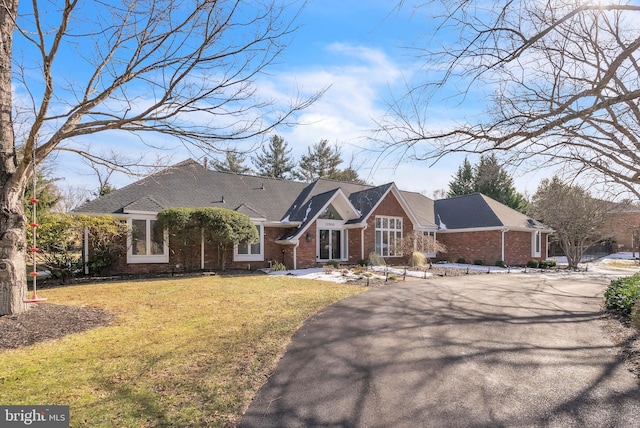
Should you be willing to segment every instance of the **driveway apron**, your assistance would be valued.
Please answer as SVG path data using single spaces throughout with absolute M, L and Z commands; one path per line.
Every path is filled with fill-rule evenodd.
M 640 427 L 640 386 L 637 379 L 625 368 L 610 337 L 604 332 L 601 311 L 607 281 L 518 274 L 478 275 L 403 282 L 374 289 L 338 302 L 307 321 L 296 333 L 274 372 L 252 401 L 241 422 L 246 427 Z

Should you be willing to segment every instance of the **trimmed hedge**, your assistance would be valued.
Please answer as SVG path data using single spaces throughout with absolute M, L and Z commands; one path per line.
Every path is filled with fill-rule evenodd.
M 605 292 L 605 305 L 607 309 L 625 317 L 629 317 L 632 311 L 640 293 L 640 274 L 636 274 L 630 277 L 623 277 L 612 281 Z

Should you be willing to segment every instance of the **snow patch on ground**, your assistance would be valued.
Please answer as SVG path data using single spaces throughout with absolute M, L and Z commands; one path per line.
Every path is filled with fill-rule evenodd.
M 567 266 L 567 261 L 565 257 L 553 257 L 556 261 L 559 269 L 544 270 L 519 267 L 503 268 L 496 266 L 483 266 L 453 263 L 439 263 L 432 265 L 437 268 L 461 272 L 497 274 L 516 273 L 538 274 L 546 278 L 570 277 L 575 278 L 592 278 L 612 279 L 624 276 L 629 276 L 640 272 L 639 260 L 630 252 L 619 252 L 588 263 L 581 263 L 578 270 L 561 269 Z M 348 283 L 356 280 L 363 279 L 363 274 L 355 273 L 348 269 L 309 268 L 295 270 L 267 272 L 272 275 L 287 275 L 302 278 L 328 281 L 340 283 Z M 367 270 L 367 274 L 372 279 L 383 279 L 388 275 L 394 275 L 398 279 L 404 276 L 416 278 L 430 278 L 434 276 L 429 270 L 415 271 L 398 267 L 374 266 Z

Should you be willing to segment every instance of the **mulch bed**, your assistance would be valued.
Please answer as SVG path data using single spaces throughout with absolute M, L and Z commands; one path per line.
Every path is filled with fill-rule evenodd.
M 640 379 L 640 332 L 632 326 L 628 320 L 616 316 L 610 313 L 605 312 L 604 317 L 605 324 L 604 329 L 606 333 L 610 336 L 619 350 L 618 357 L 624 361 L 627 367 L 634 375 Z
M 17 315 L 0 316 L 0 349 L 11 349 L 34 344 L 42 341 L 60 338 L 68 334 L 80 332 L 109 324 L 114 318 L 112 314 L 100 309 L 84 306 L 69 306 L 53 304 L 35 304 L 27 311 Z

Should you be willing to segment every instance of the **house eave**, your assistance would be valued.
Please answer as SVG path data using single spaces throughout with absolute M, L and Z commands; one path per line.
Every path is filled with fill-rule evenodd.
M 299 240 L 297 239 L 287 239 L 285 240 L 277 240 L 273 241 L 277 244 L 282 245 L 295 245 L 299 244 Z
M 104 216 L 108 216 L 113 217 L 117 219 L 121 219 L 125 220 L 129 218 L 129 215 L 120 213 L 108 213 L 86 212 L 80 212 L 74 211 L 69 213 L 69 214 L 74 215 L 85 215 L 93 217 Z
M 502 231 L 507 232 L 511 231 L 524 232 L 533 232 L 538 231 L 542 233 L 552 233 L 556 230 L 545 228 L 536 228 L 520 227 L 498 226 L 494 226 L 492 227 L 483 227 L 469 228 L 447 229 L 438 229 L 437 232 L 440 233 L 451 233 L 472 232 L 495 231 Z
M 294 222 L 288 222 L 272 221 L 268 221 L 263 223 L 264 227 L 283 228 L 293 228 L 298 227 L 303 223 L 298 221 Z

